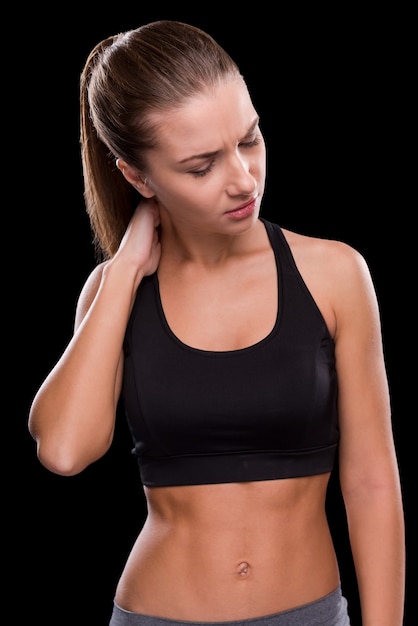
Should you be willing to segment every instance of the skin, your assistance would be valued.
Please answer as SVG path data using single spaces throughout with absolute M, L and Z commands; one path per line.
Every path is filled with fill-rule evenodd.
M 123 367 L 122 342 L 134 295 L 143 277 L 158 270 L 163 307 L 171 329 L 182 342 L 196 348 L 218 351 L 241 349 L 262 340 L 272 329 L 277 315 L 277 273 L 273 255 L 264 227 L 258 219 L 265 180 L 265 147 L 254 108 L 244 82 L 238 78 L 188 100 L 180 109 L 152 116 L 159 133 L 159 146 L 147 155 L 147 172 L 138 171 L 122 160 L 117 162 L 122 174 L 147 198 L 139 204 L 115 258 L 97 267 L 86 281 L 78 302 L 74 337 L 34 399 L 28 425 L 37 442 L 40 461 L 52 471 L 66 476 L 78 473 L 106 453 L 112 442 Z M 301 478 L 232 484 L 144 488 L 149 515 L 130 555 L 116 591 L 116 603 L 130 611 L 181 620 L 237 620 L 270 614 L 316 600 L 336 589 L 340 576 L 324 509 L 329 474 Z M 404 533 L 400 486 L 391 428 L 390 406 L 377 301 L 368 269 L 360 254 L 344 243 L 308 237 L 284 230 L 296 263 L 324 318 L 335 341 L 339 383 L 340 475 L 360 593 L 364 626 L 402 626 L 404 578 Z

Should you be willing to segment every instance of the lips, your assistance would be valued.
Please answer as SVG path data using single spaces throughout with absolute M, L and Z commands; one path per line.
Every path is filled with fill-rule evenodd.
M 228 217 L 242 218 L 248 216 L 252 214 L 255 208 L 257 198 L 255 197 L 246 203 L 227 212 Z

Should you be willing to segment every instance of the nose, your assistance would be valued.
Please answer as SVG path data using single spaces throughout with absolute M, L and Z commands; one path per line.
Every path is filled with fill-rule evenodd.
M 234 154 L 231 158 L 228 169 L 227 188 L 228 194 L 232 196 L 241 195 L 253 195 L 257 188 L 257 182 L 252 172 L 251 163 L 250 159 L 244 157 L 240 154 Z

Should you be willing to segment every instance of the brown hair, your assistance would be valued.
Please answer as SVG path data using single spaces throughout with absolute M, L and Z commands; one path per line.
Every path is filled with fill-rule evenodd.
M 89 55 L 81 75 L 80 90 L 80 136 L 86 209 L 90 219 L 97 255 L 108 259 L 115 254 L 140 196 L 117 169 L 115 161 L 118 157 L 141 170 L 146 169 L 145 152 L 156 145 L 156 135 L 148 114 L 154 111 L 163 111 L 178 107 L 188 98 L 217 84 L 223 79 L 239 75 L 238 67 L 224 49 L 209 35 L 196 27 L 176 21 L 162 20 L 107 38 L 96 45 Z

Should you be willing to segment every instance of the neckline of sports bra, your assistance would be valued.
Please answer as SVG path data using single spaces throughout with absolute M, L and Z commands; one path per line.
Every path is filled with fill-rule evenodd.
M 157 271 L 153 276 L 153 280 L 157 298 L 158 308 L 164 328 L 168 335 L 177 345 L 186 350 L 204 355 L 218 357 L 233 356 L 261 348 L 273 338 L 278 330 L 280 324 L 281 314 L 283 307 L 283 301 L 281 285 L 281 281 L 279 281 L 279 276 L 281 272 L 281 265 L 279 255 L 273 243 L 271 235 L 267 227 L 264 219 L 260 218 L 264 226 L 272 249 L 274 254 L 276 265 L 278 294 L 277 301 L 277 305 L 275 322 L 272 329 L 266 336 L 255 343 L 238 349 L 230 350 L 221 350 L 215 351 L 194 347 L 184 342 L 174 333 L 169 324 L 165 314 L 162 302 Z M 281 305 L 279 308 L 279 301 Z

